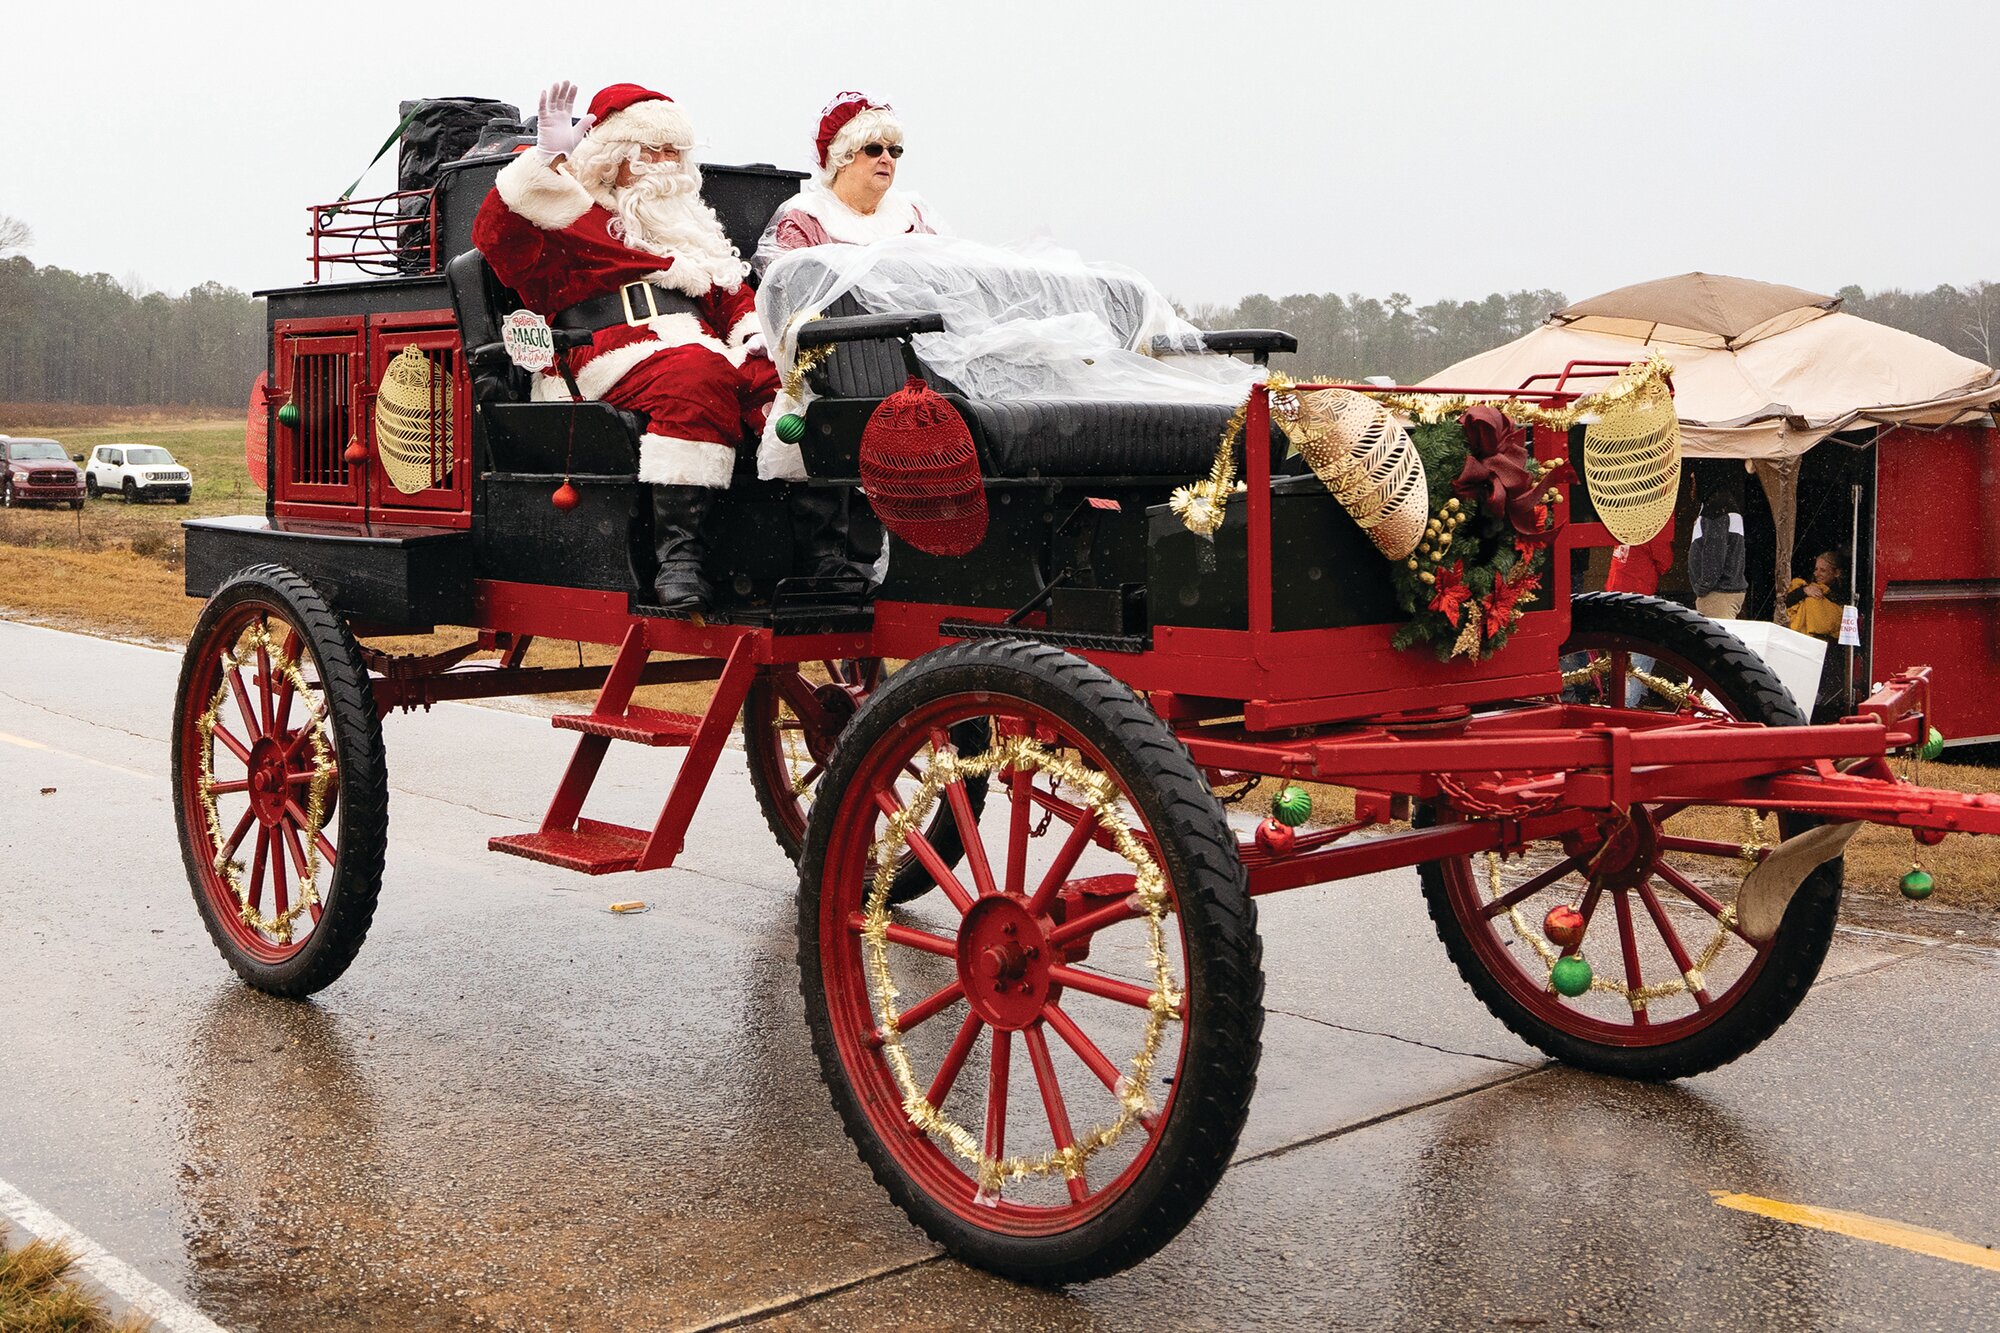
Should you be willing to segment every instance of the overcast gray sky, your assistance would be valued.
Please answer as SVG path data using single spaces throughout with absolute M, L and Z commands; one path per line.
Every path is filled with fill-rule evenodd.
M 1994 123 L 2000 7 L 1989 3 L 1402 3 L 1384 4 L 1061 3 L 455 4 L 98 4 L 13 5 L 0 33 L 7 142 L 0 208 L 34 227 L 36 262 L 134 276 L 172 292 L 211 278 L 247 289 L 304 281 L 306 206 L 337 196 L 395 125 L 399 98 L 470 94 L 528 103 L 547 81 L 647 83 L 687 106 L 714 161 L 806 165 L 818 110 L 833 92 L 854 87 L 895 103 L 909 132 L 903 175 L 960 233 L 1001 242 L 1041 233 L 1093 257 L 1130 263 L 1186 302 L 1324 290 L 1433 299 L 1547 285 L 1576 296 L 1696 268 L 1828 290 L 1843 284 L 1920 287 L 2000 277 Z M 393 189 L 393 153 L 368 180 Z

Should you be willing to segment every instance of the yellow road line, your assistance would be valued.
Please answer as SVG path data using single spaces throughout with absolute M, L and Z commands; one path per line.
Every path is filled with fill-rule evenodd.
M 159 780 L 158 775 L 144 772 L 84 755 L 65 750 L 30 739 L 0 732 L 0 742 L 20 747 L 44 752 L 151 781 Z
M 2000 1273 L 2000 1251 L 1959 1239 L 1945 1232 L 1923 1228 L 1854 1212 L 1789 1203 L 1749 1195 L 1710 1190 L 1714 1202 L 1721 1206 L 1792 1224 L 1840 1234 Z

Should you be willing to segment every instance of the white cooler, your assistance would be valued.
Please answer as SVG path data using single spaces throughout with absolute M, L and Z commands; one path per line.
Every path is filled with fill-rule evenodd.
M 1758 654 L 1785 685 L 1803 714 L 1810 716 L 1819 688 L 1824 658 L 1829 646 L 1826 641 L 1765 621 L 1719 620 L 1715 622 L 1731 631 L 1752 651 Z

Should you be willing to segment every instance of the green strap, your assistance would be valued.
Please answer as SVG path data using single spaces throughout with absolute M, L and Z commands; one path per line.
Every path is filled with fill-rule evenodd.
M 348 200 L 364 178 L 366 174 L 389 150 L 397 141 L 424 104 L 420 99 L 403 117 L 361 174 L 341 194 L 336 202 L 340 203 Z

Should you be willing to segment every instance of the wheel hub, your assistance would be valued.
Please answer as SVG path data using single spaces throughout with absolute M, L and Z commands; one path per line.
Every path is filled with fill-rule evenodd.
M 274 739 L 266 737 L 253 743 L 248 763 L 248 795 L 251 808 L 261 823 L 268 827 L 276 825 L 284 813 L 290 785 L 283 752 Z
M 1023 1030 L 1037 1019 L 1050 993 L 1049 969 L 1060 960 L 1052 956 L 1043 924 L 1028 912 L 1021 899 L 991 895 L 975 903 L 962 924 L 957 947 L 958 972 L 970 1004 L 980 1018 L 1000 1030 Z
M 1592 866 L 1592 877 L 1602 888 L 1616 891 L 1636 888 L 1650 876 L 1656 861 L 1658 846 L 1658 830 L 1654 819 L 1644 807 L 1633 807 L 1624 820 L 1609 829 Z

